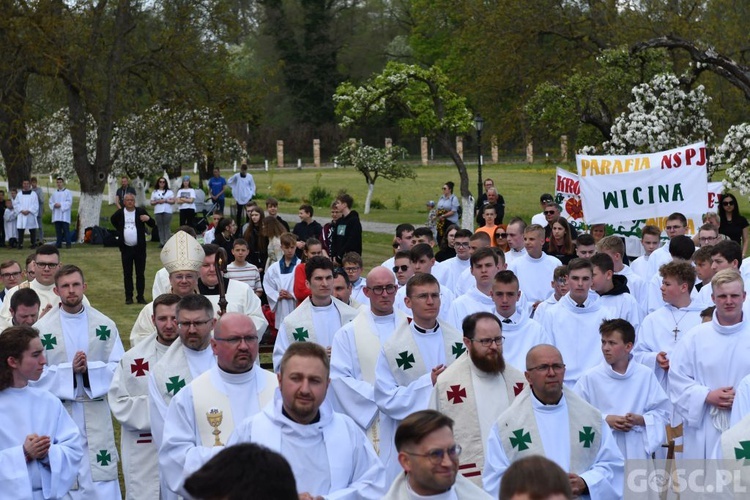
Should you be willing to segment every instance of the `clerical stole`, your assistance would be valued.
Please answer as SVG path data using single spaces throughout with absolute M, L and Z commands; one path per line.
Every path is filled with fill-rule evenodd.
M 425 364 L 413 335 L 415 334 L 409 325 L 397 329 L 383 347 L 390 369 L 399 386 L 407 386 L 429 371 Z M 441 323 L 439 327 L 441 331 L 445 352 L 446 366 L 450 364 L 467 350 L 462 341 L 463 335 L 446 323 Z
M 372 316 L 370 311 L 363 311 L 356 316 L 352 322 L 356 352 L 363 380 L 374 386 L 376 376 L 375 371 L 378 355 L 381 348 L 379 336 L 372 323 Z M 373 422 L 365 433 L 379 455 L 380 447 L 380 414 L 378 411 Z M 394 312 L 396 320 L 395 331 L 408 327 L 408 317 L 396 309 Z
M 198 376 L 190 385 L 192 391 L 196 425 L 203 447 L 224 446 L 235 428 L 235 424 L 231 404 L 224 387 L 224 383 L 215 368 L 207 371 Z M 275 378 L 272 374 L 257 367 L 252 368 L 259 372 L 255 374 L 254 381 L 255 387 L 248 390 L 247 397 L 257 397 L 259 401 L 258 408 L 262 408 L 272 401 L 277 385 L 272 383 L 264 375 L 268 374 Z
M 165 354 L 153 368 L 153 375 L 159 391 L 167 407 L 168 407 L 171 400 L 178 392 L 193 380 L 190 370 L 187 358 L 184 352 L 184 347 L 179 336 L 173 343 Z
M 313 314 L 312 303 L 308 297 L 293 311 L 284 318 L 283 322 L 288 340 L 289 344 L 299 341 L 304 342 L 312 342 L 319 343 L 315 330 L 312 314 Z M 358 313 L 358 310 L 352 308 L 332 296 L 333 304 L 339 314 L 341 322 L 339 326 L 343 326 L 354 319 Z
M 83 403 L 85 427 L 88 444 L 88 456 L 93 481 L 109 481 L 118 479 L 117 465 L 119 458 L 114 439 L 114 433 L 109 406 L 105 397 L 91 399 L 84 392 L 81 399 L 73 401 L 63 400 L 63 405 L 72 416 L 73 403 Z M 88 344 L 86 356 L 88 361 L 100 361 L 107 363 L 119 334 L 115 323 L 110 319 L 92 307 L 87 307 L 86 312 L 88 323 Z M 60 308 L 54 307 L 33 326 L 39 331 L 48 365 L 57 365 L 70 362 L 61 325 Z
M 484 447 L 477 407 L 477 395 L 474 388 L 472 372 L 475 368 L 468 353 L 464 353 L 458 360 L 452 364 L 438 377 L 435 388 L 438 401 L 438 409 L 458 423 L 454 428 L 455 441 L 462 446 L 461 464 L 458 471 L 481 487 L 482 483 L 481 476 L 484 466 Z M 504 387 L 510 404 L 524 389 L 526 381 L 523 373 L 507 364 L 503 375 Z M 491 394 L 485 394 L 478 397 L 491 397 Z
M 589 469 L 595 460 L 601 445 L 601 431 L 602 415 L 600 411 L 587 403 L 572 391 L 564 388 L 564 395 L 568 411 L 570 440 L 570 472 L 580 474 Z M 534 396 L 528 386 L 516 398 L 513 403 L 500 417 L 497 422 L 503 448 L 510 462 L 531 455 L 545 455 L 531 400 Z
M 322 427 L 323 437 L 331 473 L 330 482 L 330 491 L 340 490 L 348 487 L 353 471 L 352 453 L 344 452 L 351 449 L 350 435 L 347 425 L 342 417 L 334 415 L 329 424 Z M 282 447 L 282 437 L 281 426 L 277 424 L 269 417 L 265 411 L 261 411 L 252 421 L 252 431 L 251 441 L 269 448 L 280 453 Z

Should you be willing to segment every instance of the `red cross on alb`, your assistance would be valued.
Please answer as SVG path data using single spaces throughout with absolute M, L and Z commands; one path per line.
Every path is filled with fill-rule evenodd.
M 459 385 L 452 385 L 447 393 L 447 398 L 454 404 L 463 403 L 463 398 L 467 398 L 466 390 Z
M 131 373 L 135 373 L 136 377 L 144 376 L 149 369 L 149 363 L 142 358 L 134 359 L 134 363 L 131 364 Z

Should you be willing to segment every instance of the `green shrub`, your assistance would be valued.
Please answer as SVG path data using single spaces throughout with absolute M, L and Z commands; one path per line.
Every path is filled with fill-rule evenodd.
M 370 203 L 370 207 L 371 209 L 375 209 L 382 210 L 387 209 L 386 205 L 378 199 L 372 199 Z
M 308 195 L 309 202 L 312 206 L 325 207 L 329 207 L 333 199 L 332 194 L 326 189 L 318 185 L 314 185 L 311 189 Z
M 273 185 L 271 191 L 271 195 L 278 200 L 287 200 L 291 197 L 291 193 L 292 189 L 290 184 L 285 183 L 277 183 Z
M 400 211 L 402 207 L 402 199 L 401 195 L 398 195 L 394 201 L 394 208 L 396 211 Z

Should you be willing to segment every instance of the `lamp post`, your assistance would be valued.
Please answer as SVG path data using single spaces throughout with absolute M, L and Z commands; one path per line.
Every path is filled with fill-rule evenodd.
M 483 183 L 482 178 L 482 168 L 483 162 L 482 155 L 481 142 L 482 132 L 484 124 L 484 120 L 478 112 L 474 118 L 474 122 L 476 130 L 477 136 L 478 165 L 478 183 L 477 199 L 478 201 L 482 194 Z

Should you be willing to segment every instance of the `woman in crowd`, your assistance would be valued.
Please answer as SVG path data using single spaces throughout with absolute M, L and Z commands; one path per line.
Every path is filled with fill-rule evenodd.
M 552 229 L 550 238 L 547 244 L 546 253 L 559 259 L 563 265 L 567 265 L 569 261 L 576 257 L 575 245 L 572 238 L 570 227 L 566 219 L 561 217 L 552 222 Z
M 171 236 L 170 226 L 172 217 L 172 209 L 175 202 L 173 191 L 169 187 L 166 178 L 160 177 L 157 181 L 149 203 L 154 207 L 154 217 L 156 221 L 160 244 L 161 249 Z
M 440 239 L 439 250 L 435 256 L 436 262 L 441 262 L 456 256 L 456 252 L 453 245 L 456 231 L 460 228 L 455 224 L 451 224 L 446 228 L 444 236 Z
M 504 252 L 506 252 L 510 250 L 509 244 L 507 238 L 507 224 L 500 224 L 495 228 L 494 235 L 494 246 L 500 249 Z
M 0 462 L 4 465 L 0 470 L 0 482 L 2 486 L 1 498 L 52 499 L 68 498 L 68 492 L 73 487 L 84 452 L 82 439 L 77 426 L 56 396 L 46 390 L 29 387 L 29 382 L 37 381 L 41 376 L 46 360 L 44 354 L 45 350 L 36 330 L 26 325 L 7 328 L 0 337 L 0 404 L 3 410 L 0 414 Z
M 739 207 L 735 196 L 730 193 L 728 193 L 721 196 L 718 211 L 720 220 L 719 233 L 725 235 L 730 239 L 741 245 L 743 256 L 747 255 L 748 245 L 748 220 L 740 214 Z
M 230 218 L 222 218 L 219 222 L 216 229 L 214 243 L 225 249 L 227 256 L 227 264 L 235 261 L 232 252 L 233 243 L 235 239 L 234 235 L 236 232 L 236 222 Z
M 256 266 L 262 273 L 265 268 L 265 264 L 267 257 L 267 242 L 262 234 L 262 222 L 265 217 L 264 211 L 259 206 L 255 205 L 248 210 L 248 222 L 245 230 L 243 234 L 243 239 L 248 242 L 249 250 L 248 262 Z
M 283 253 L 280 238 L 281 234 L 287 232 L 283 225 L 273 216 L 266 216 L 263 220 L 261 233 L 267 241 L 267 258 L 264 267 L 267 270 L 269 266 L 283 257 Z
M 182 184 L 178 191 L 176 203 L 178 203 L 180 218 L 180 225 L 188 225 L 192 226 L 196 210 L 195 199 L 195 190 L 190 187 L 190 176 L 183 176 Z
M 439 199 L 436 208 L 436 223 L 438 240 L 442 240 L 444 235 L 444 231 L 449 224 L 458 224 L 458 219 L 459 199 L 453 194 L 454 184 L 451 180 L 442 185 L 442 195 Z

